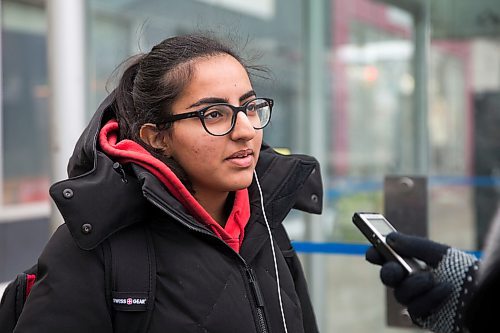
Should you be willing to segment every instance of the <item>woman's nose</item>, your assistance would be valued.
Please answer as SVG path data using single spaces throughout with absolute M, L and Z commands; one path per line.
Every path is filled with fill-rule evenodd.
M 236 116 L 235 123 L 233 130 L 231 133 L 231 138 L 234 140 L 242 139 L 249 140 L 255 136 L 256 132 L 250 120 L 244 112 L 238 112 Z

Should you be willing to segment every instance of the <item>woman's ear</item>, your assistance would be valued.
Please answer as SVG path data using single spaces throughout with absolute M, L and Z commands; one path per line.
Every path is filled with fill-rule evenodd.
M 168 141 L 165 131 L 158 130 L 155 124 L 147 123 L 142 125 L 140 131 L 140 137 L 142 141 L 153 148 L 161 150 L 165 155 L 170 156 Z

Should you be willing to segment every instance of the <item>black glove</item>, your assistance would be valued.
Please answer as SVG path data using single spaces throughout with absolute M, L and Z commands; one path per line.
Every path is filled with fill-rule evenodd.
M 366 253 L 366 259 L 371 263 L 382 265 L 380 276 L 383 283 L 387 286 L 394 288 L 394 293 L 396 300 L 406 307 L 414 323 L 424 328 L 442 333 L 455 332 L 461 332 L 461 319 L 463 308 L 473 289 L 474 279 L 478 267 L 476 258 L 466 253 L 442 244 L 437 243 L 424 238 L 397 233 L 391 233 L 386 238 L 387 243 L 399 254 L 403 257 L 411 257 L 423 261 L 428 267 L 424 270 L 418 271 L 408 276 L 406 272 L 401 265 L 395 262 L 388 262 L 371 246 Z

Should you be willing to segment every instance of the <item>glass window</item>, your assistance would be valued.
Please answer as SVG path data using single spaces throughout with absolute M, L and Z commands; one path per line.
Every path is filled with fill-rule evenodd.
M 339 1 L 333 1 L 334 14 L 332 26 L 334 65 L 331 75 L 334 80 L 331 108 L 333 122 L 332 135 L 330 183 L 328 187 L 328 199 L 336 212 L 335 224 L 331 236 L 333 240 L 352 241 L 363 241 L 359 231 L 354 229 L 351 222 L 352 213 L 357 207 L 366 211 L 383 211 L 382 194 L 383 177 L 388 174 L 410 173 L 415 171 L 413 144 L 415 137 L 413 130 L 413 105 L 415 80 L 413 70 L 414 45 L 413 40 L 413 26 L 411 14 L 398 8 L 374 1 Z
M 383 178 L 387 175 L 422 175 L 428 177 L 428 193 L 429 237 L 463 249 L 481 249 L 489 226 L 498 212 L 500 188 L 500 29 L 500 2 L 483 0 L 473 2 L 465 0 L 423 1 L 361 0 L 332 0 L 333 15 L 331 25 L 334 43 L 332 49 L 334 65 L 330 73 L 333 83 L 333 100 L 331 106 L 333 119 L 328 194 L 328 203 L 333 212 L 334 220 L 329 240 L 346 242 L 365 242 L 360 234 L 349 222 L 353 212 L 358 209 L 384 211 Z M 375 332 L 385 332 L 385 292 L 379 281 L 377 268 L 371 267 L 361 258 L 342 255 L 335 255 L 325 260 L 327 296 L 325 310 L 327 332 L 366 332 L 366 327 Z M 376 295 L 372 301 L 366 295 Z
M 3 1 L 1 26 L 2 30 L 2 52 L 1 61 L 2 77 L 1 132 L 0 184 L 2 184 L 0 206 L 9 207 L 26 204 L 44 202 L 48 202 L 49 168 L 49 118 L 48 100 L 49 96 L 47 62 L 46 21 L 43 6 L 25 5 L 19 2 Z
M 471 2 L 462 0 L 431 2 L 431 20 L 432 34 L 429 67 L 429 107 L 431 195 L 431 232 L 442 240 L 462 248 L 479 249 L 483 247 L 487 230 L 496 213 L 499 200 L 500 140 L 500 32 L 500 3 L 486 0 Z M 448 232 L 456 228 L 460 229 L 460 233 Z

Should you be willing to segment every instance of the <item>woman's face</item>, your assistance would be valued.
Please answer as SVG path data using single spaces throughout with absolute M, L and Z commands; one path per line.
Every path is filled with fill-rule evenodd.
M 197 195 L 204 196 L 246 188 L 250 185 L 259 155 L 262 141 L 263 131 L 254 129 L 243 111 L 238 113 L 234 129 L 228 134 L 224 136 L 213 136 L 206 132 L 198 118 L 192 118 L 184 119 L 174 122 L 170 135 L 166 135 L 167 145 L 166 152 L 176 160 L 187 174 Z M 194 61 L 192 78 L 183 91 L 172 106 L 172 113 L 176 114 L 199 110 L 204 107 L 219 102 L 225 102 L 238 107 L 255 97 L 251 83 L 245 69 L 236 59 L 231 56 L 224 54 Z

